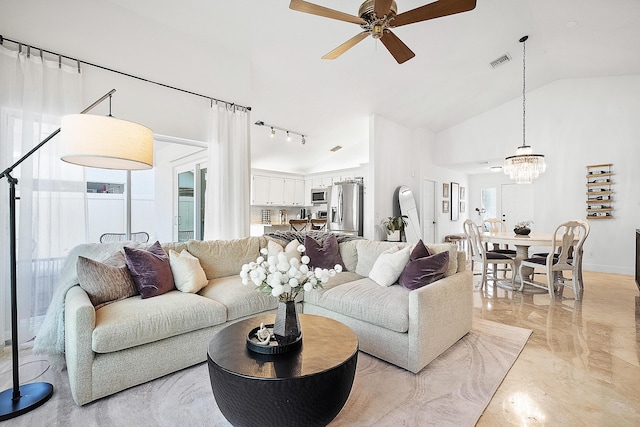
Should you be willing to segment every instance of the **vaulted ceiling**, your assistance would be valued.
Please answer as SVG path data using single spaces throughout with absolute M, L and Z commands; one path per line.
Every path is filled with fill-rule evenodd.
M 309 136 L 304 147 L 295 139 L 287 143 L 282 137 L 270 138 L 268 128 L 251 125 L 253 167 L 304 173 L 316 171 L 335 159 L 329 149 L 337 145 L 343 146 L 341 161 L 335 166 L 344 167 L 366 161 L 370 114 L 380 115 L 410 129 L 421 128 L 437 132 L 519 97 L 522 89 L 522 46 L 518 41 L 522 35 L 530 35 L 527 45 L 527 87 L 532 90 L 558 79 L 618 75 L 640 74 L 640 0 L 478 0 L 476 8 L 469 12 L 404 26 L 394 31 L 417 55 L 400 66 L 379 41 L 367 38 L 335 60 L 321 60 L 322 56 L 359 32 L 357 25 L 289 10 L 289 0 L 256 0 L 234 1 L 183 0 L 179 2 L 150 0 L 108 0 L 113 6 L 155 24 L 158 32 L 172 32 L 216 50 L 231 52 L 250 65 L 250 85 L 248 99 L 236 100 L 252 107 L 252 122 L 259 120 Z M 361 0 L 313 0 L 316 4 L 357 15 Z M 430 0 L 397 0 L 399 13 L 426 4 Z M 514 60 L 494 70 L 489 63 L 507 52 Z

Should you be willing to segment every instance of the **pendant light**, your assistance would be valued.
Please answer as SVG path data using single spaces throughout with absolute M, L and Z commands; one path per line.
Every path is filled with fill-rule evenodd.
M 522 145 L 517 148 L 516 155 L 512 156 L 506 157 L 504 161 L 504 173 L 509 175 L 510 179 L 515 180 L 517 184 L 528 184 L 539 177 L 539 175 L 545 171 L 546 167 L 544 155 L 538 154 L 534 154 L 531 146 L 527 145 L 525 138 L 526 122 L 526 43 L 528 36 L 524 36 L 519 40 L 523 45 L 523 88 L 522 92 L 523 106 L 523 138 Z

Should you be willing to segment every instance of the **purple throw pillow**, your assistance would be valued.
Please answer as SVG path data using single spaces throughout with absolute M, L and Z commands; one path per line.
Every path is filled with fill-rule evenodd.
M 427 256 L 435 255 L 429 251 L 429 250 L 424 244 L 422 240 L 419 240 L 419 241 L 415 246 L 410 255 L 410 261 L 420 258 L 429 257 Z
M 331 234 L 321 244 L 310 236 L 305 236 L 304 244 L 305 248 L 305 255 L 309 256 L 310 259 L 309 266 L 315 268 L 321 268 L 332 269 L 337 264 L 341 265 L 344 270 L 345 268 L 343 261 L 339 252 L 339 245 L 335 236 L 336 235 Z
M 408 262 L 398 281 L 400 285 L 410 290 L 414 290 L 437 281 L 444 277 L 449 265 L 449 252 L 445 251 L 437 254 L 412 260 Z
M 173 275 L 170 267 L 169 258 L 162 248 L 159 242 L 156 242 L 146 250 L 124 247 L 126 263 L 132 278 L 140 294 L 142 299 L 148 298 L 160 295 L 169 291 L 175 289 Z

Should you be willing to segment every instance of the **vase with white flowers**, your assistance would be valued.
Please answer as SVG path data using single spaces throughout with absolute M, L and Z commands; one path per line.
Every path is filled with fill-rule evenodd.
M 301 292 L 321 288 L 329 279 L 342 271 L 342 265 L 337 265 L 332 269 L 309 267 L 310 258 L 304 254 L 299 260 L 296 256 L 290 258 L 283 252 L 273 255 L 269 255 L 268 250 L 264 248 L 260 250 L 261 255 L 255 261 L 243 265 L 240 274 L 244 285 L 254 284 L 257 291 L 279 298 L 278 308 L 273 328 L 273 337 L 279 344 L 291 342 L 298 339 L 301 333 L 296 307 L 296 298 Z M 306 250 L 304 245 L 299 245 L 296 250 L 302 254 Z M 269 339 L 264 339 L 264 345 L 268 345 Z

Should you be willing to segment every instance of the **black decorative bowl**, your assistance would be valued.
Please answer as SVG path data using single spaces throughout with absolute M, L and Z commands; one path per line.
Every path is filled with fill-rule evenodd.
M 529 235 L 531 231 L 531 229 L 527 228 L 514 228 L 514 230 L 515 234 L 525 236 Z
M 247 335 L 246 340 L 248 349 L 254 352 L 262 354 L 280 354 L 289 352 L 300 348 L 302 341 L 302 332 L 294 339 L 286 342 L 280 337 L 273 334 L 273 324 L 266 324 L 265 326 L 271 334 L 271 338 L 269 344 L 267 345 L 260 344 L 256 334 L 260 327 L 253 328 Z

